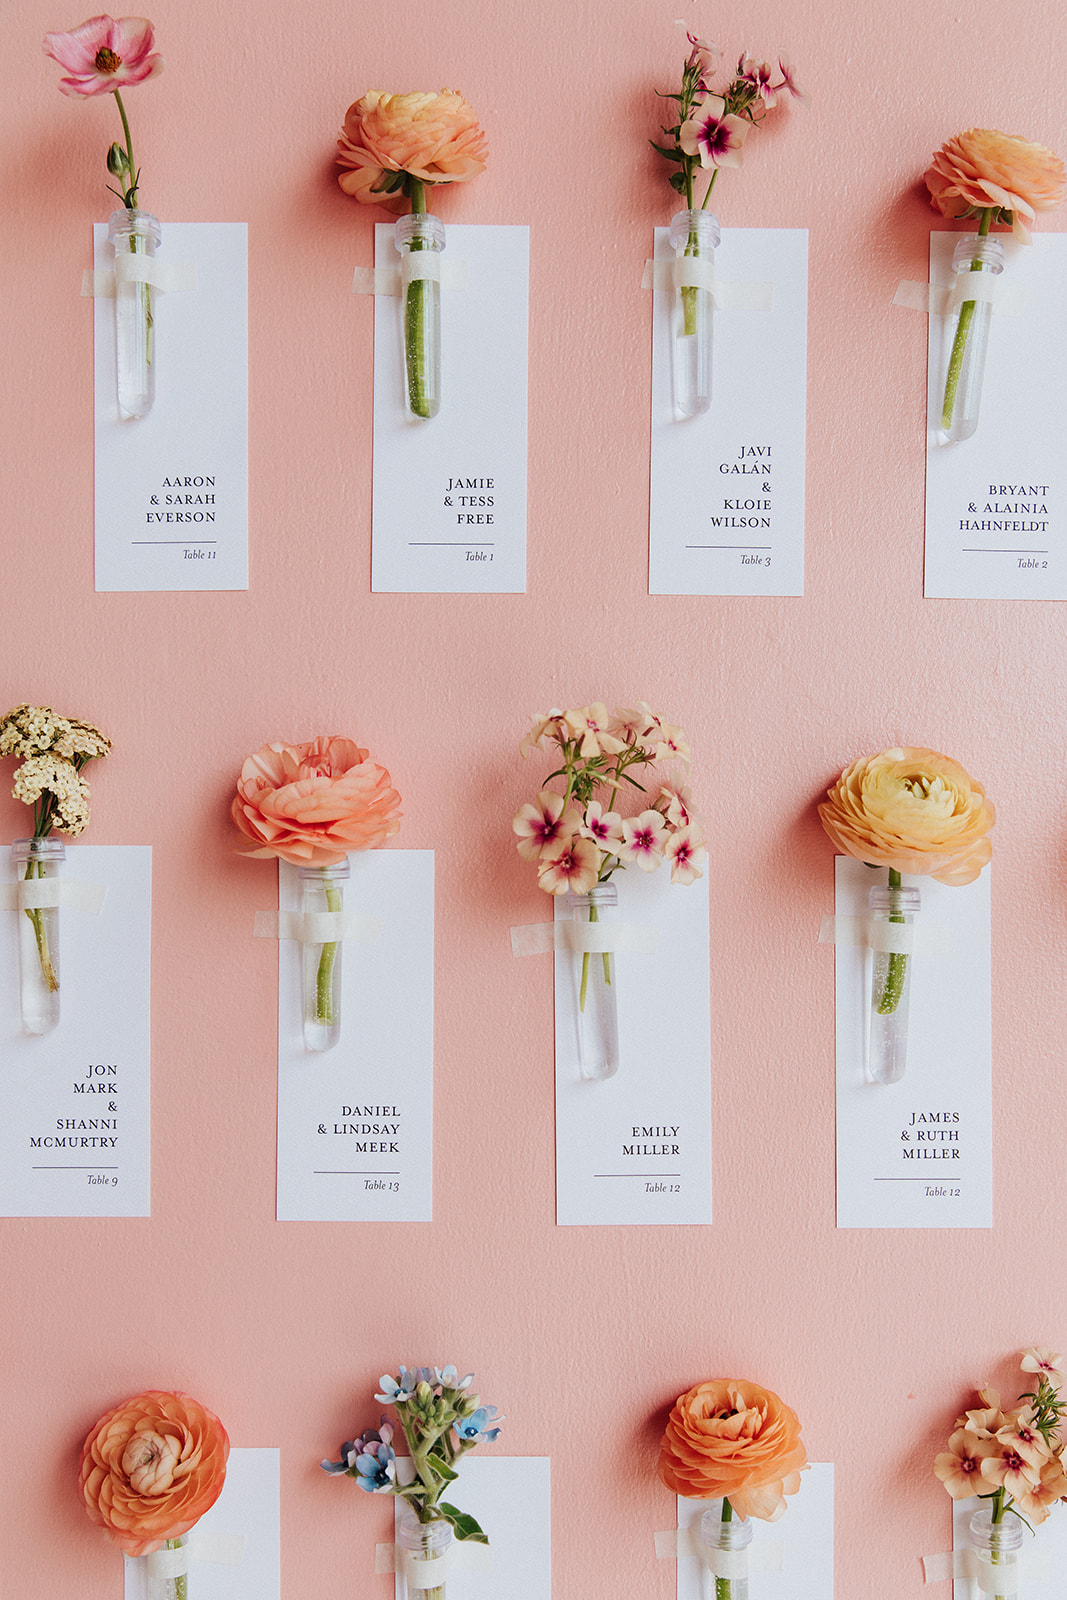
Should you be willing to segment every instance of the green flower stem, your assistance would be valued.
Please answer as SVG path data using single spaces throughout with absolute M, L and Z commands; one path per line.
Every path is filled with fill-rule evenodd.
M 188 1595 L 187 1580 L 187 1574 L 181 1574 L 168 1581 L 168 1600 L 187 1600 Z M 181 1548 L 181 1537 L 166 1540 L 164 1548 L 171 1549 Z
M 589 970 L 590 951 L 583 952 L 579 1002 L 580 1012 L 584 1013 L 586 1004 Z M 611 975 L 610 952 L 606 951 L 602 953 L 604 980 L 606 987 L 611 987 Z M 590 905 L 589 910 L 588 921 L 592 923 L 599 922 L 599 911 L 597 905 Z
M 902 953 L 894 952 L 888 955 L 885 981 L 875 1007 L 877 1014 L 883 1016 L 895 1013 L 902 997 L 906 977 L 908 956 Z M 890 890 L 901 888 L 901 873 L 895 869 L 889 868 L 888 884 Z M 888 919 L 891 923 L 903 924 L 906 920 L 903 915 L 891 914 Z
M 1007 1507 L 1004 1487 L 996 1491 L 993 1497 L 991 1526 L 1002 1524 Z M 1002 1559 L 1000 1550 L 993 1547 L 990 1551 L 990 1565 L 1000 1565 Z M 992 1600 L 1006 1600 L 1005 1596 L 995 1595 Z
M 698 322 L 698 302 L 697 297 L 702 291 L 696 286 L 684 286 L 681 290 L 685 336 L 696 336 Z M 691 229 L 684 256 L 694 257 L 699 254 L 699 238 L 695 229 Z M 692 162 L 688 162 L 686 173 L 687 185 L 686 189 L 687 209 L 691 212 L 693 208 Z M 714 168 L 700 208 L 706 210 L 718 170 Z
M 59 990 L 59 981 L 53 965 L 49 949 L 43 911 L 38 908 L 26 908 L 25 913 L 32 925 L 43 979 L 48 991 L 53 993 Z M 26 863 L 24 882 L 36 877 L 44 878 L 44 863 L 31 855 Z
M 338 947 L 338 941 L 332 941 L 322 945 L 317 972 L 316 989 L 316 1021 L 322 1025 L 330 1025 L 335 1021 L 334 1012 L 332 982 Z M 342 895 L 331 878 L 325 877 L 322 882 L 328 912 L 340 912 L 342 908 Z
M 714 1581 L 714 1590 L 715 1600 L 732 1600 L 733 1592 L 733 1586 L 732 1579 L 717 1576 Z M 721 1522 L 725 1524 L 733 1521 L 733 1508 L 729 1499 L 724 1497 L 722 1507 Z
M 427 388 L 426 353 L 426 329 L 428 301 L 436 286 L 428 279 L 415 279 L 406 286 L 405 301 L 405 344 L 409 407 L 415 415 L 428 419 L 433 414 Z M 411 177 L 410 182 L 411 209 L 414 214 L 426 214 L 425 184 Z M 428 240 L 416 237 L 410 241 L 410 252 L 423 251 L 431 248 Z
M 947 432 L 951 429 L 961 372 L 972 321 L 976 307 L 976 301 L 968 300 L 961 303 L 958 321 L 949 363 L 943 400 L 941 423 L 942 429 Z M 979 239 L 988 237 L 993 211 L 988 208 L 982 211 L 978 234 Z M 980 258 L 972 260 L 970 271 L 981 271 L 982 263 Z

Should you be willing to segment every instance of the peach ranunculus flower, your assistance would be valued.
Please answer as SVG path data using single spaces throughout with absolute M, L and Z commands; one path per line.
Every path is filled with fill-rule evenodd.
M 463 95 L 446 88 L 438 93 L 422 92 L 390 94 L 379 91 L 368 92 L 348 108 L 338 144 L 337 164 L 345 169 L 337 179 L 342 189 L 362 203 L 395 206 L 403 197 L 402 181 L 404 174 L 422 184 L 435 185 L 467 181 L 485 170 L 488 144 L 474 111 Z
M 224 1485 L 229 1448 L 227 1433 L 217 1417 L 187 1394 L 151 1390 L 127 1400 L 101 1417 L 84 1441 L 78 1484 L 90 1519 L 130 1556 L 147 1555 L 188 1531 L 217 1500 Z
M 946 756 L 925 748 L 897 747 L 858 761 L 844 771 L 818 809 L 823 826 L 833 842 L 845 853 L 871 865 L 884 865 L 904 874 L 929 875 L 946 885 L 961 886 L 975 881 L 993 853 L 987 835 L 996 815 L 982 788 L 958 763 Z
M 1046 147 L 997 130 L 972 128 L 953 137 L 936 153 L 924 177 L 934 207 L 945 217 L 956 218 L 992 210 L 993 221 L 1011 225 L 1017 238 L 1029 243 L 1026 221 L 1032 221 L 1038 212 L 1058 209 L 1067 197 L 1067 177 L 1062 160 Z
M 399 831 L 401 797 L 391 785 L 390 774 L 352 741 L 341 737 L 320 737 L 298 746 L 271 741 L 244 762 L 231 808 L 232 820 L 250 844 L 241 843 L 241 853 L 257 858 L 279 857 L 295 865 L 325 867 L 338 864 L 349 852 L 378 847 Z
M 695 1499 L 727 1499 L 741 1520 L 750 1515 L 765 1521 L 777 1521 L 786 1511 L 785 1496 L 797 1493 L 807 1459 L 796 1414 L 776 1394 L 746 1380 L 720 1380 L 703 1381 L 679 1397 L 671 1411 L 661 1447 L 657 1473 L 666 1486 L 680 1496 Z

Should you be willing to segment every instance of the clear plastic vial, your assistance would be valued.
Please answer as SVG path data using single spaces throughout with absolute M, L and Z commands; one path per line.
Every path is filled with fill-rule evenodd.
M 876 949 L 873 954 L 868 1072 L 873 1081 L 884 1084 L 896 1083 L 904 1076 L 907 1060 L 907 1032 L 913 957 L 910 953 L 890 952 Z M 873 921 L 910 926 L 921 907 L 920 891 L 916 888 L 884 886 L 872 887 L 869 896 L 869 910 Z
M 145 211 L 124 208 L 113 213 L 109 220 L 108 236 L 115 253 L 115 309 L 118 407 L 123 418 L 141 418 L 151 410 L 155 395 L 156 344 L 155 336 L 155 288 L 149 283 L 124 277 L 121 264 L 123 256 L 142 256 L 153 258 L 161 239 L 161 226 L 156 217 Z
M 441 293 L 439 256 L 445 247 L 445 229 L 440 219 L 429 213 L 413 212 L 399 218 L 395 225 L 395 247 L 401 256 L 401 295 L 407 408 L 412 415 L 425 419 L 433 418 L 440 410 L 441 388 Z
M 341 1037 L 342 942 L 339 938 L 320 941 L 305 940 L 302 944 L 303 1028 L 305 1049 L 315 1052 L 324 1052 L 336 1046 Z M 340 913 L 343 909 L 344 884 L 351 874 L 348 859 L 331 866 L 302 866 L 298 869 L 302 892 L 302 910 L 305 916 L 326 913 Z
M 969 439 L 976 431 L 979 420 L 985 364 L 993 308 L 988 300 L 965 298 L 946 321 L 943 369 L 945 374 L 939 435 L 945 444 Z M 952 265 L 958 277 L 981 273 L 998 275 L 1003 271 L 1005 259 L 1003 243 L 997 238 L 968 235 L 957 240 Z
M 613 951 L 599 952 L 575 952 L 570 956 L 576 1008 L 578 1064 L 581 1076 L 589 1080 L 602 1080 L 616 1075 L 619 1065 L 619 1038 L 615 955 Z M 568 894 L 565 900 L 574 922 L 592 923 L 613 920 L 617 906 L 617 888 L 611 884 L 599 884 L 585 895 Z
M 672 291 L 671 322 L 671 364 L 673 399 L 676 412 L 684 418 L 705 413 L 712 404 L 713 296 L 709 287 L 683 281 L 688 276 L 698 277 L 700 273 L 687 274 L 684 264 L 688 261 L 712 262 L 721 236 L 719 221 L 715 214 L 704 210 L 688 210 L 676 214 L 672 219 L 669 238 L 676 257 L 676 278 L 683 279 Z
M 20 886 L 20 905 L 17 911 L 21 1022 L 24 1033 L 38 1037 L 54 1030 L 60 1018 L 60 936 L 58 895 L 35 893 L 34 885 L 58 878 L 66 847 L 61 840 L 47 836 L 15 840 L 11 847 L 17 882 Z M 43 905 L 34 904 L 39 899 L 53 899 L 56 903 Z
M 402 1553 L 399 1565 L 404 1578 L 404 1594 L 398 1600 L 446 1600 L 445 1572 L 441 1573 L 439 1582 L 434 1567 L 446 1567 L 448 1553 L 453 1541 L 453 1528 L 443 1517 L 423 1524 L 414 1511 L 408 1511 L 402 1516 L 397 1535 L 397 1543 Z
M 701 1544 L 708 1553 L 711 1570 L 713 1574 L 712 1591 L 715 1600 L 748 1600 L 749 1591 L 747 1550 L 753 1539 L 753 1524 L 751 1516 L 743 1521 L 736 1518 L 723 1522 L 719 1508 L 709 1508 L 701 1517 L 700 1532 Z
M 986 1504 L 972 1515 L 969 1526 L 969 1540 L 978 1568 L 977 1592 L 986 1600 L 1017 1600 L 1019 1592 L 1019 1554 L 1023 1538 L 1023 1523 L 1018 1516 L 1009 1513 L 998 1523 L 992 1522 L 992 1508 Z

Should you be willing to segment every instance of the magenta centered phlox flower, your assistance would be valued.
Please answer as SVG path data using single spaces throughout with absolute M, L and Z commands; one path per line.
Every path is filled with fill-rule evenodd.
M 578 829 L 582 820 L 580 810 L 566 805 L 564 797 L 549 790 L 542 790 L 538 795 L 536 804 L 524 804 L 513 819 L 513 830 L 519 836 L 518 851 L 525 860 L 536 861 L 549 854 L 556 853 L 559 847 L 568 842 Z
M 153 24 L 140 16 L 114 19 L 107 15 L 100 15 L 87 20 L 69 32 L 46 34 L 43 49 L 71 75 L 60 79 L 60 91 L 71 96 L 88 97 L 136 85 L 159 73 L 164 65 L 162 56 L 154 52 Z
M 726 112 L 726 102 L 720 95 L 708 94 L 694 108 L 694 116 L 682 123 L 679 132 L 679 145 L 688 156 L 699 156 L 701 167 L 740 167 L 742 159 L 742 147 L 750 125 L 745 119 Z

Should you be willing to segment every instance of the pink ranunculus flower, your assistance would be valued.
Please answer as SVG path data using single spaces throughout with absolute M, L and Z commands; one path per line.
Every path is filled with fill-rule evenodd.
M 1030 242 L 1025 220 L 1033 220 L 1037 212 L 1058 209 L 1067 197 L 1067 178 L 1062 160 L 1046 147 L 997 130 L 971 128 L 951 138 L 936 154 L 924 177 L 934 207 L 944 216 L 957 219 L 974 211 L 991 210 L 1011 216 L 999 215 L 993 220 L 1011 222 L 1014 234 L 1023 242 Z
M 259 858 L 277 856 L 295 865 L 330 866 L 340 863 L 349 852 L 378 847 L 399 830 L 401 801 L 387 770 L 367 758 L 369 753 L 344 737 L 321 737 L 300 745 L 270 742 L 244 762 L 231 808 L 232 820 L 251 845 L 242 845 L 242 853 Z
M 61 79 L 59 87 L 66 95 L 85 97 L 112 92 L 136 85 L 159 73 L 164 65 L 162 56 L 154 52 L 153 24 L 140 16 L 114 19 L 106 14 L 88 19 L 70 32 L 46 34 L 44 51 L 59 63 L 70 75 Z
M 390 94 L 379 91 L 368 92 L 348 108 L 338 144 L 337 162 L 344 170 L 337 179 L 341 187 L 360 202 L 390 206 L 397 202 L 385 191 L 390 174 L 405 173 L 423 183 L 435 185 L 467 181 L 485 170 L 488 144 L 472 107 L 461 94 L 443 88 L 439 93 L 421 92 Z

